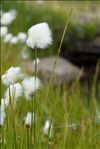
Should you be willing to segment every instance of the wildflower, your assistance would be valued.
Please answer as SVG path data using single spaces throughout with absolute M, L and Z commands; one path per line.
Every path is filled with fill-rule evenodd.
M 1 78 L 3 83 L 3 84 L 8 85 L 10 84 L 6 74 L 3 74 Z
M 18 40 L 23 43 L 24 42 L 26 41 L 27 35 L 25 33 L 21 32 L 18 34 Z
M 31 125 L 32 121 L 32 116 L 34 119 L 34 113 L 28 112 L 26 116 L 25 123 L 25 124 L 28 129 Z
M 2 26 L 0 29 L 0 36 L 3 37 L 7 34 L 8 30 L 9 29 L 5 26 Z
M 5 94 L 5 98 L 9 101 L 11 96 L 11 100 L 15 100 L 14 103 L 16 103 L 16 102 L 20 96 L 21 96 L 23 91 L 22 87 L 20 83 L 15 83 L 17 84 L 11 85 L 10 86 L 7 90 Z M 10 91 L 9 92 L 9 90 L 10 90 Z
M 50 128 L 50 138 L 52 135 L 53 127 L 52 123 L 50 127 L 50 121 L 48 120 L 46 120 L 43 130 L 43 133 L 46 135 L 48 135 L 49 131 Z
M 1 24 L 3 25 L 7 25 L 11 24 L 14 19 L 16 18 L 16 14 L 12 11 L 8 11 L 10 12 L 6 12 L 2 14 L 1 19 Z
M 41 49 L 45 48 L 49 45 L 51 44 L 52 40 L 51 33 L 51 29 L 50 31 L 49 27 L 47 23 L 41 23 L 37 24 L 33 26 L 28 30 L 28 34 L 27 45 L 32 48 L 34 49 L 35 48 L 41 48 Z
M 18 42 L 18 38 L 19 37 L 15 36 L 11 38 L 10 43 L 13 44 L 17 44 Z
M 10 33 L 9 33 L 4 37 L 4 41 L 3 39 L 4 43 L 6 43 L 10 42 L 11 38 L 12 40 L 13 35 Z
M 39 79 L 38 78 L 37 76 L 35 81 L 35 77 L 28 77 L 30 78 L 25 78 L 22 82 L 23 87 L 25 91 L 25 95 L 27 100 L 30 96 L 30 100 L 33 95 L 34 95 L 35 91 L 41 87 L 41 83 Z
M 11 67 L 4 73 L 6 74 L 3 74 L 1 78 L 3 83 L 3 84 L 8 85 L 16 83 L 17 80 L 21 78 L 21 68 L 19 67 Z

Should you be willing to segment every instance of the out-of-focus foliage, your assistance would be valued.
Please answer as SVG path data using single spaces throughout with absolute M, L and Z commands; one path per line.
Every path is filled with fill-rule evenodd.
M 86 2 L 88 3 L 78 2 L 73 2 L 75 3 L 67 2 L 42 2 L 40 5 L 39 3 L 35 1 L 28 2 L 18 2 L 16 1 L 8 2 L 7 1 L 2 3 L 2 9 L 5 11 L 15 8 L 18 12 L 18 14 L 17 18 L 12 24 L 9 28 L 10 31 L 16 34 L 17 33 L 20 31 L 27 32 L 27 29 L 34 24 L 41 22 L 48 22 L 50 26 L 51 30 L 52 28 L 54 42 L 53 43 L 53 49 L 51 46 L 48 54 L 52 54 L 56 52 L 57 51 L 65 25 L 67 21 L 67 18 L 69 14 L 71 8 L 73 8 L 73 10 L 70 22 L 69 27 L 63 42 L 63 48 L 66 49 L 71 50 L 80 45 L 84 41 L 93 39 L 96 35 L 98 33 L 100 33 L 99 28 L 99 9 L 99 3 L 94 3 Z M 20 29 L 19 27 L 20 25 Z

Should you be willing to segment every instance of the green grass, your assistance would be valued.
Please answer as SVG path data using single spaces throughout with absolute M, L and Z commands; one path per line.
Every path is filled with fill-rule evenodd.
M 79 83 L 77 83 L 72 87 L 65 87 L 61 89 L 61 87 L 52 87 L 49 91 L 49 95 L 47 100 L 44 98 L 47 91 L 46 87 L 42 88 L 41 90 L 37 92 L 36 107 L 37 107 L 36 112 L 36 144 L 36 148 L 41 148 L 45 149 L 49 146 L 51 146 L 51 148 L 68 149 L 76 149 L 74 148 L 83 149 L 98 149 L 100 145 L 100 120 L 96 112 L 98 110 L 99 112 L 100 106 L 96 99 L 92 98 L 89 101 L 88 97 L 84 91 L 83 92 L 84 88 L 81 87 Z M 1 136 L 2 140 L 5 140 L 5 145 L 4 142 L 1 146 L 2 148 L 13 149 L 15 148 L 20 149 L 27 148 L 27 142 L 29 138 L 29 146 L 31 146 L 31 134 L 28 139 L 27 129 L 25 125 L 24 118 L 29 110 L 30 112 L 32 108 L 32 106 L 31 101 L 26 101 L 24 97 L 18 101 L 18 102 L 15 109 L 11 108 L 13 107 L 8 107 L 7 112 L 7 117 L 5 123 L 3 127 L 1 127 Z M 53 135 L 48 141 L 48 137 L 44 135 L 42 130 L 44 126 L 45 120 L 48 120 L 46 119 L 50 119 L 52 120 L 53 128 Z M 29 133 L 31 133 L 31 128 L 29 128 Z M 34 132 L 33 134 L 32 133 L 34 139 Z
M 7 115 L 4 126 L 1 127 L 0 141 L 1 149 L 48 149 L 46 148 L 55 149 L 99 149 L 100 147 L 100 101 L 98 100 L 100 96 L 100 83 L 98 83 L 98 97 L 96 94 L 96 74 L 94 80 L 91 86 L 88 90 L 86 85 L 80 83 L 78 79 L 70 85 L 66 84 L 64 87 L 57 85 L 53 87 L 52 82 L 48 93 L 48 85 L 43 87 L 42 89 L 37 91 L 36 106 L 36 125 L 35 123 L 36 130 L 35 147 L 34 144 L 34 127 L 31 127 L 27 130 L 24 119 L 27 113 L 32 111 L 32 101 L 27 101 L 24 96 L 20 98 L 15 108 L 11 105 L 7 108 L 6 113 Z M 1 42 L 2 51 L 1 52 L 1 75 L 11 66 L 21 66 L 22 61 L 20 57 L 20 52 L 23 48 L 23 45 L 8 45 Z M 10 26 L 10 30 L 15 34 L 20 31 L 27 31 L 29 27 L 29 22 L 22 23 L 21 18 L 25 18 L 25 11 L 23 8 L 24 13 L 21 13 L 20 19 L 16 26 L 16 22 Z M 52 137 L 46 136 L 43 134 L 43 130 L 44 124 L 47 119 L 49 119 L 53 125 L 53 133 Z M 6 88 L 3 84 L 1 89 L 2 93 L 2 98 Z M 21 6 L 17 4 L 14 6 L 18 8 L 18 12 L 21 12 Z M 49 55 L 53 52 L 47 53 L 43 52 L 43 54 L 37 53 L 41 55 Z M 8 5 L 4 6 L 5 10 L 9 8 L 11 4 L 10 5 L 8 1 Z M 33 132 L 31 135 L 31 129 L 33 128 Z M 18 26 L 20 21 L 21 26 Z M 47 93 L 49 94 L 45 99 Z M 34 123 L 31 125 L 34 126 Z M 30 16 L 32 17 L 32 13 Z M 34 51 L 32 54 L 34 55 Z

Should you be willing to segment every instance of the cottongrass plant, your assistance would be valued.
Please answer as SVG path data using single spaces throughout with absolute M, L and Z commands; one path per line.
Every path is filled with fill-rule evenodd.
M 32 123 L 34 120 L 34 113 L 28 112 L 26 116 L 25 123 L 27 130 L 27 148 L 29 149 L 30 147 L 30 128 L 32 124 Z
M 28 77 L 24 79 L 23 78 L 22 85 L 24 90 L 25 96 L 27 100 L 31 100 L 35 94 L 37 89 L 40 89 L 42 86 L 41 82 L 37 76 L 35 81 L 35 77 L 34 76 L 32 77 Z
M 48 24 L 44 22 L 45 23 L 40 23 L 32 26 L 28 31 L 28 38 L 26 42 L 28 46 L 34 50 L 35 50 L 35 88 L 37 87 L 36 85 L 37 69 L 37 50 L 38 48 L 41 49 L 47 48 L 52 42 L 52 37 L 51 30 L 49 28 Z M 36 93 L 35 91 L 34 106 L 33 105 L 33 99 L 32 102 L 32 107 L 35 107 L 34 108 L 34 145 L 35 143 L 35 137 L 36 133 L 35 135 L 36 127 L 36 109 L 37 111 L 36 107 L 37 109 L 36 104 Z M 33 112 L 33 108 L 32 108 L 32 112 Z
M 36 124 L 36 115 L 38 114 L 37 111 L 37 89 L 39 89 L 41 85 L 41 84 L 38 78 L 37 77 L 37 50 L 38 48 L 41 49 L 47 48 L 52 42 L 52 34 L 47 23 L 39 23 L 39 24 L 32 26 L 28 31 L 28 38 L 26 42 L 29 47 L 35 50 L 35 77 L 29 78 L 25 78 L 22 82 L 23 89 L 25 93 L 26 97 L 26 98 L 30 99 L 30 97 L 34 96 L 34 100 L 32 100 L 32 113 L 34 112 L 34 130 L 32 127 L 31 122 L 32 120 L 33 122 L 33 113 L 32 116 L 29 112 L 28 115 L 26 116 L 26 120 L 25 122 L 27 123 L 26 126 L 30 126 L 31 126 L 31 146 L 33 143 L 32 144 L 33 140 L 32 135 L 34 132 L 34 147 L 36 144 L 36 136 L 38 129 L 37 131 Z M 20 84 L 17 83 L 17 82 L 19 78 L 21 71 L 22 70 L 18 67 L 14 68 L 15 67 L 12 67 L 6 71 L 4 75 L 2 75 L 2 80 L 3 84 L 9 86 L 9 90 L 8 88 L 5 94 L 5 98 L 9 101 L 11 101 L 10 104 L 11 104 L 9 109 L 11 113 L 11 111 L 12 109 L 11 118 L 13 120 L 13 124 L 12 125 L 13 129 L 15 129 L 14 127 L 15 121 L 13 117 L 12 113 L 14 114 L 13 102 L 12 99 L 15 101 L 19 99 L 18 98 L 22 93 L 22 88 Z M 48 139 L 49 141 L 49 136 L 51 136 L 51 133 L 53 128 L 52 121 L 46 121 L 45 125 L 43 129 L 43 131 L 44 135 L 48 135 Z M 61 42 L 58 54 L 59 55 L 61 47 L 62 42 L 65 34 L 65 29 L 64 32 Z M 28 143 L 28 149 L 29 147 L 29 134 L 28 127 L 27 127 Z M 16 139 L 16 130 L 15 132 L 15 141 Z M 16 43 L 16 40 L 14 40 L 14 43 Z M 18 89 L 17 86 L 17 84 L 18 85 Z M 21 35 L 22 37 L 22 34 Z M 34 111 L 33 110 L 34 108 Z M 48 141 L 47 142 L 48 144 Z
M 35 148 L 38 149 L 57 148 L 66 149 L 75 148 L 82 149 L 80 148 L 93 149 L 91 148 L 99 149 L 100 143 L 100 109 L 98 102 L 96 101 L 95 86 L 97 78 L 97 72 L 94 81 L 93 92 L 88 96 L 84 91 L 84 87 L 77 81 L 74 82 L 71 87 L 66 85 L 64 88 L 59 85 L 55 87 L 51 87 L 52 83 L 53 71 L 48 87 L 41 88 L 41 86 L 35 90 L 35 80 L 35 76 L 27 76 L 23 74 L 20 78 L 20 73 L 16 74 L 16 70 L 9 78 L 8 71 L 4 73 L 3 83 L 6 86 L 2 86 L 4 91 L 6 88 L 6 92 L 1 102 L 1 107 L 2 113 L 1 111 L 2 121 L 1 130 L 2 132 L 0 138 L 0 144 L 2 149 L 31 149 Z M 29 88 L 28 92 L 35 98 L 35 91 L 37 92 L 36 99 L 36 111 L 34 116 L 32 115 L 32 97 L 30 101 L 30 99 L 25 97 L 24 92 Z M 18 90 L 18 94 L 16 98 L 17 89 L 18 88 L 14 87 L 14 96 L 12 93 L 12 89 L 10 89 L 10 96 L 6 95 L 8 88 L 13 88 L 10 86 L 15 86 L 16 84 L 20 84 L 22 89 L 22 93 L 20 94 L 20 90 Z M 35 140 L 35 146 L 34 143 L 34 129 L 31 128 L 34 126 L 34 117 L 35 115 L 35 120 L 36 129 Z M 3 53 L 7 48 L 7 44 L 3 43 Z M 69 21 L 68 20 L 64 31 L 62 39 L 63 40 L 67 26 Z M 25 80 L 29 80 L 25 84 L 26 87 L 24 89 L 23 83 L 21 83 Z M 9 60 L 4 69 L 11 65 Z M 15 53 L 12 50 L 15 50 L 11 47 L 11 53 Z M 60 45 L 59 51 L 60 53 L 62 41 Z M 16 49 L 15 46 L 16 53 L 19 53 Z M 56 66 L 57 59 L 54 65 Z M 10 104 L 7 99 L 10 99 Z M 13 75 L 17 78 L 15 80 Z M 36 78 L 40 79 L 37 76 Z M 25 58 L 27 57 L 25 54 Z M 9 74 L 11 74 L 12 70 Z M 100 90 L 100 85 L 99 88 Z M 34 98 L 33 101 L 34 103 Z M 15 105 L 14 103 L 15 100 Z
M 12 67 L 14 66 L 11 67 L 2 75 L 1 80 L 2 78 L 2 83 L 8 86 L 15 83 L 20 79 L 21 79 L 22 74 L 21 76 L 22 73 L 21 72 L 21 68 L 19 67 Z
M 16 10 L 10 9 L 12 10 L 10 10 L 7 12 L 2 12 L 1 17 L 1 25 L 10 25 L 16 18 L 17 14 Z
M 18 102 L 23 96 L 23 91 L 25 94 L 25 99 L 30 100 L 34 95 L 36 91 L 42 87 L 41 81 L 36 76 L 36 80 L 34 75 L 33 77 L 26 76 L 22 73 L 22 69 L 19 67 L 14 67 L 12 66 L 3 74 L 1 78 L 2 78 L 2 83 L 7 87 L 6 91 L 4 95 L 4 100 L 2 97 L 1 101 L 0 112 L 1 110 L 0 117 L 0 125 L 3 126 L 4 126 L 5 120 L 7 125 L 6 127 L 8 128 L 9 122 L 10 120 L 12 123 L 12 128 L 11 128 L 13 132 L 12 139 L 13 137 L 12 141 L 13 149 L 16 145 L 16 139 L 17 137 L 15 128 L 16 124 L 16 120 L 15 115 L 16 106 Z M 35 116 L 30 112 L 28 112 L 25 120 L 25 124 L 27 129 L 27 136 L 28 142 L 27 144 L 29 149 L 30 142 L 29 144 L 30 138 L 30 134 L 31 134 L 31 136 L 33 135 L 32 132 L 30 133 L 30 131 L 28 128 L 32 126 L 31 125 L 33 121 Z

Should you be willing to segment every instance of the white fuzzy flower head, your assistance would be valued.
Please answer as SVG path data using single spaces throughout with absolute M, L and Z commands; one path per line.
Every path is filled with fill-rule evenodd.
M 5 26 L 2 26 L 0 29 L 0 36 L 3 37 L 7 34 L 8 30 L 9 29 Z
M 11 38 L 10 43 L 13 44 L 17 44 L 19 40 L 17 36 L 15 36 Z
M 3 25 L 7 25 L 11 24 L 14 19 L 16 18 L 16 13 L 15 15 L 14 11 L 8 11 L 10 12 L 6 12 L 2 14 L 1 19 L 1 24 Z
M 18 34 L 18 38 L 19 42 L 25 43 L 24 42 L 26 41 L 27 35 L 25 33 L 21 32 L 19 33 Z
M 35 81 L 35 77 L 28 77 L 30 78 L 25 78 L 22 82 L 23 87 L 25 92 L 26 99 L 28 99 L 30 96 L 30 100 L 33 95 L 34 95 L 35 91 L 41 87 L 41 83 L 39 79 L 38 80 L 37 76 Z
M 1 78 L 3 83 L 3 84 L 8 85 L 16 83 L 17 80 L 21 78 L 21 68 L 19 67 L 11 67 L 4 73 L 6 74 L 3 74 Z
M 53 129 L 53 125 L 51 124 L 52 125 L 50 126 L 50 121 L 48 120 L 46 120 L 43 130 L 43 133 L 46 135 L 48 135 L 49 131 L 49 126 L 50 128 L 51 127 L 50 130 L 50 138 L 52 135 Z
M 4 40 L 4 43 L 9 43 L 13 36 L 11 33 L 8 33 L 4 38 L 3 42 Z
M 23 89 L 22 90 L 22 85 L 19 83 L 17 83 L 13 85 L 9 85 L 11 86 L 8 88 L 5 94 L 5 98 L 9 101 L 9 100 L 11 96 L 11 100 L 14 100 L 14 103 L 16 103 L 21 95 L 22 95 Z M 9 89 L 10 87 L 10 96 L 9 94 Z
M 50 31 L 49 27 L 47 23 L 40 23 L 38 24 L 37 24 L 31 27 L 28 31 L 28 37 L 27 42 L 26 42 L 28 46 L 34 49 L 35 48 L 41 48 L 41 49 L 45 48 L 49 45 L 51 44 L 52 40 L 51 33 L 51 29 Z
M 34 113 L 28 112 L 26 116 L 25 123 L 26 127 L 29 128 L 30 127 L 32 123 L 32 119 L 34 119 Z

